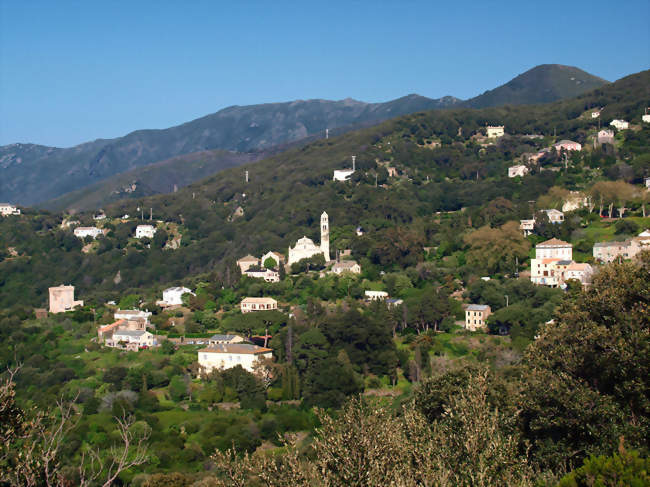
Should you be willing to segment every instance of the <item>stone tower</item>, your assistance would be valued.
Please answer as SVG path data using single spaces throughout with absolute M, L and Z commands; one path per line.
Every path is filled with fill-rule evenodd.
M 329 221 L 327 213 L 323 212 L 321 216 L 321 241 L 320 246 L 324 256 L 326 262 L 330 261 L 329 231 Z

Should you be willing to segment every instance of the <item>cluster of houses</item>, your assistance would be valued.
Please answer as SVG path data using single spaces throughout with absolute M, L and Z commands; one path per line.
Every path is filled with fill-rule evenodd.
M 109 347 L 130 351 L 136 351 L 152 347 L 157 346 L 158 342 L 156 336 L 146 329 L 154 327 L 149 321 L 152 312 L 140 310 L 118 310 L 114 314 L 115 322 L 98 328 L 98 341 Z
M 9 203 L 0 203 L 0 216 L 6 217 L 7 216 L 21 215 L 21 210 L 16 207 L 16 206 Z
M 82 240 L 87 237 L 91 237 L 94 239 L 101 237 L 107 234 L 109 230 L 96 227 L 76 227 L 74 230 L 74 235 Z M 146 238 L 153 239 L 157 229 L 152 225 L 146 224 L 144 225 L 137 225 L 135 232 L 135 238 L 139 239 Z M 66 222 L 66 226 L 70 226 L 75 223 L 79 223 L 70 221 L 71 222 Z M 96 216 L 95 219 L 99 219 Z
M 555 238 L 539 243 L 535 248 L 535 258 L 531 260 L 531 274 L 530 278 L 532 282 L 538 285 L 543 285 L 551 287 L 564 287 L 567 280 L 574 279 L 579 281 L 585 286 L 589 284 L 593 273 L 593 269 L 590 264 L 582 263 L 577 263 L 573 261 L 573 253 L 572 244 Z
M 249 277 L 262 279 L 267 282 L 280 282 L 280 274 L 276 269 L 285 264 L 285 257 L 280 252 L 270 251 L 258 258 L 249 254 L 236 261 L 242 274 Z M 331 265 L 329 238 L 329 218 L 327 213 L 323 212 L 320 219 L 320 229 L 321 239 L 319 245 L 305 235 L 299 239 L 293 247 L 289 247 L 286 265 L 289 266 L 302 260 L 319 255 L 323 255 L 325 262 Z M 358 263 L 353 260 L 338 260 L 332 264 L 330 272 L 337 274 L 348 272 L 357 274 L 361 273 L 361 268 Z M 268 268 L 266 264 L 270 258 L 275 262 L 272 269 Z M 363 235 L 363 230 L 359 227 L 356 235 Z
M 643 250 L 650 247 L 650 230 L 645 230 L 636 237 L 623 241 L 600 242 L 595 244 L 593 248 L 593 256 L 596 261 L 607 263 L 620 259 L 624 260 L 633 258 Z

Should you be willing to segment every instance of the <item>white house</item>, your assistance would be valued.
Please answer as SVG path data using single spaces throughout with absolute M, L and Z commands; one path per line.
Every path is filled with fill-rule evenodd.
M 94 239 L 100 236 L 103 236 L 104 233 L 102 229 L 94 227 L 78 227 L 74 229 L 74 235 L 79 238 L 82 239 L 89 236 Z
M 483 329 L 487 327 L 487 323 L 486 322 L 488 317 L 491 313 L 491 309 L 489 305 L 471 304 L 466 307 L 466 312 L 465 329 L 472 331 L 475 331 L 480 328 Z
M 551 223 L 555 224 L 562 223 L 564 220 L 564 214 L 563 212 L 556 209 L 544 209 L 546 210 L 542 210 L 542 212 L 546 213 L 550 222 Z
M 305 236 L 297 241 L 297 242 L 293 248 L 290 247 L 288 253 L 288 264 L 291 265 L 305 258 L 308 258 L 319 254 L 323 254 L 326 262 L 330 261 L 329 242 L 329 227 L 328 216 L 326 212 L 323 212 L 321 216 L 321 242 L 319 247 L 312 240 Z
M 572 256 L 572 244 L 554 238 L 539 244 L 535 247 L 536 258 L 531 259 L 531 281 L 536 284 L 556 287 L 563 283 L 564 271 L 573 263 Z
M 615 119 L 610 122 L 610 126 L 614 127 L 618 130 L 625 130 L 629 128 L 629 124 L 626 120 Z
M 249 277 L 254 278 L 264 279 L 265 282 L 271 282 L 273 283 L 280 282 L 280 276 L 278 272 L 274 270 L 270 269 L 265 269 L 257 270 L 249 269 L 243 273 L 243 274 Z
M 163 290 L 163 297 L 162 301 L 157 302 L 158 305 L 163 306 L 177 306 L 183 304 L 182 297 L 185 294 L 191 294 L 192 296 L 196 296 L 191 290 L 185 287 L 171 287 Z
M 562 260 L 572 260 L 572 244 L 555 238 L 551 239 L 536 245 L 535 250 L 536 258 L 539 259 L 554 258 Z
M 508 168 L 508 177 L 511 178 L 518 177 L 516 176 L 522 177 L 526 175 L 529 171 L 528 167 L 524 165 L 516 165 Z
M 139 239 L 146 238 L 153 239 L 156 232 L 156 228 L 152 225 L 139 225 L 136 227 L 135 238 Z
M 119 347 L 123 345 L 127 348 L 139 348 L 143 346 L 147 346 L 150 347 L 156 345 L 156 341 L 153 334 L 144 330 L 138 330 L 118 329 L 113 332 L 112 339 L 106 341 L 106 346 Z M 128 344 L 132 344 L 138 347 L 128 347 Z
M 346 169 L 344 170 L 334 170 L 333 175 L 333 181 L 347 181 L 355 171 L 352 169 Z
M 561 150 L 570 151 L 579 151 L 583 148 L 580 143 L 569 140 L 561 140 L 561 141 L 553 145 L 557 152 L 561 152 Z
M 487 126 L 486 129 L 486 134 L 488 138 L 496 138 L 504 136 L 504 126 Z
M 208 373 L 215 369 L 222 370 L 232 368 L 239 365 L 248 371 L 253 373 L 255 364 L 259 359 L 272 359 L 272 349 L 261 347 L 255 345 L 235 343 L 237 344 L 215 344 L 198 351 L 198 358 L 199 366 L 203 368 Z
M 389 297 L 388 293 L 384 291 L 380 291 L 366 290 L 364 294 L 365 294 L 365 298 L 367 301 L 384 300 L 388 298 Z
M 598 110 L 596 110 L 591 112 L 591 118 L 594 119 L 599 117 L 600 115 L 600 111 Z
M 344 272 L 350 272 L 354 274 L 360 274 L 361 270 L 360 266 L 356 261 L 352 260 L 347 260 L 338 262 L 333 265 L 331 271 L 336 274 L 340 274 Z
M 520 220 L 520 228 L 523 232 L 525 237 L 533 233 L 535 223 L 535 219 L 526 219 L 524 220 Z
M 7 203 L 0 203 L 0 215 L 2 216 L 19 215 L 21 214 L 21 210 L 19 209 L 14 205 Z
M 275 299 L 266 297 L 246 297 L 241 301 L 240 306 L 241 312 L 244 313 L 259 311 L 272 310 L 277 310 L 277 302 Z
M 646 123 L 650 123 L 650 114 L 646 114 L 642 115 L 642 122 Z

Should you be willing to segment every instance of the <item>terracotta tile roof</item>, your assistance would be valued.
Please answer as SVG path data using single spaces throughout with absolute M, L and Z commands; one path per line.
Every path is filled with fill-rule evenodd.
M 113 330 L 121 325 L 126 323 L 126 320 L 122 319 L 120 319 L 111 324 L 103 326 L 98 329 L 98 331 L 103 333 L 109 331 Z

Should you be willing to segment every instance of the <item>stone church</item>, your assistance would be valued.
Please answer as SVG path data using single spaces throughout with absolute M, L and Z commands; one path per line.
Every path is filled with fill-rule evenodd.
M 329 221 L 327 213 L 323 212 L 321 216 L 320 226 L 321 236 L 320 246 L 318 246 L 309 238 L 305 236 L 297 241 L 293 248 L 290 247 L 288 253 L 288 265 L 298 262 L 302 259 L 311 257 L 319 254 L 323 254 L 326 262 L 330 261 L 329 236 Z

